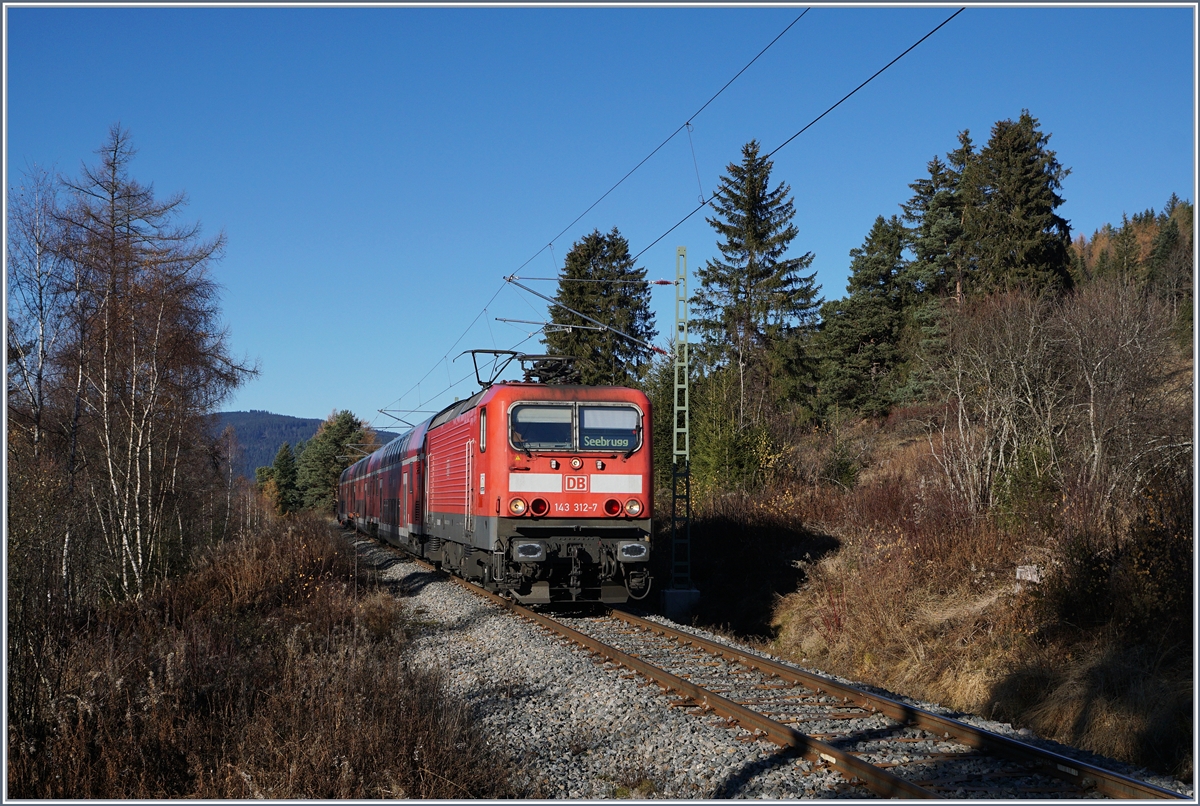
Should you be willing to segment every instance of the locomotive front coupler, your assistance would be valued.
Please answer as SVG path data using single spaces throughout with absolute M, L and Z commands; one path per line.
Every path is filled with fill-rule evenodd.
M 568 580 L 569 589 L 574 600 L 582 591 L 581 581 L 582 571 L 582 567 L 579 556 L 580 547 L 577 545 L 572 545 L 568 547 L 566 554 L 571 558 L 572 565 Z

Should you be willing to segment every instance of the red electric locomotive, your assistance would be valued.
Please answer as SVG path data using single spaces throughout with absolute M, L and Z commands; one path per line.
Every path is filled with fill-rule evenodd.
M 650 587 L 649 560 L 652 510 L 651 413 L 648 398 L 636 389 L 501 381 L 445 409 L 345 470 L 339 482 L 338 520 L 431 561 L 490 590 L 509 593 L 523 603 L 584 602 L 618 603 L 646 597 Z

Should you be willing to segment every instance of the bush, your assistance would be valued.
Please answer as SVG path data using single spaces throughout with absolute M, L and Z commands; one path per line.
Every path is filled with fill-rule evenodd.
M 1039 601 L 1039 619 L 1051 632 L 1080 632 L 1102 629 L 1122 643 L 1157 644 L 1190 643 L 1193 633 L 1192 607 L 1193 575 L 1193 522 L 1189 479 L 1180 477 L 1169 484 L 1154 483 L 1140 501 L 1127 528 L 1118 533 L 1110 525 L 1087 523 L 1066 533 L 1059 543 L 1055 567 Z

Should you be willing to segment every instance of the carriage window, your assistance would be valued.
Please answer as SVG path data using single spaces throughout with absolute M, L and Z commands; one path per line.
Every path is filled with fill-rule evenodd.
M 637 448 L 640 442 L 639 425 L 639 415 L 636 409 L 622 406 L 588 406 L 581 405 L 579 409 L 580 417 L 580 450 L 631 451 Z
M 479 436 L 479 449 L 481 453 L 486 452 L 487 420 L 487 408 L 481 408 L 479 412 L 480 431 Z
M 572 408 L 568 406 L 536 405 L 521 405 L 513 407 L 511 415 L 511 438 L 513 446 L 521 450 L 571 450 L 573 446 Z

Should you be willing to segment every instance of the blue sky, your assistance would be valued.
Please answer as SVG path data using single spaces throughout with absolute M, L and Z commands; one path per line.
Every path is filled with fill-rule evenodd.
M 476 388 L 465 348 L 511 348 L 531 331 L 494 318 L 545 320 L 546 303 L 503 283 L 504 276 L 551 277 L 576 238 L 617 226 L 637 254 L 692 210 L 751 138 L 769 152 L 951 14 L 956 7 L 814 7 L 700 115 L 691 115 L 797 16 L 805 7 L 729 8 L 85 8 L 7 6 L 5 10 L 6 184 L 31 162 L 76 176 L 117 121 L 129 130 L 139 151 L 131 173 L 163 195 L 187 191 L 186 219 L 229 237 L 225 258 L 213 268 L 235 353 L 259 362 L 262 373 L 222 406 L 319 418 L 344 407 L 382 427 L 396 427 L 378 409 L 435 409 Z M 1030 109 L 1071 175 L 1064 181 L 1062 213 L 1082 235 L 1178 196 L 1195 200 L 1195 19 L 1192 7 L 971 7 L 774 157 L 773 179 L 791 185 L 799 231 L 792 252 L 810 252 L 826 299 L 844 295 L 850 250 L 861 245 L 876 215 L 895 215 L 930 158 L 953 149 L 963 128 L 982 146 L 993 123 Z M 676 246 L 685 245 L 692 270 L 716 254 L 716 235 L 699 213 L 641 255 L 650 278 L 672 277 Z M 694 130 L 680 133 L 607 198 L 544 250 L 554 237 L 680 125 L 691 118 Z M 661 344 L 673 329 L 673 290 L 653 291 Z M 531 281 L 530 286 L 552 296 L 554 283 Z M 540 351 L 535 335 L 520 348 Z

